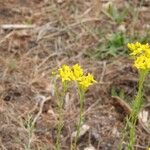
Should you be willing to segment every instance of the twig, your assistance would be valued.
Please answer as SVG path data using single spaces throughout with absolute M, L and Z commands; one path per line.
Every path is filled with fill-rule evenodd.
M 103 67 L 100 80 L 100 83 L 103 82 L 103 79 L 105 75 L 106 69 L 106 61 L 103 62 Z
M 42 112 L 44 104 L 46 101 L 50 100 L 51 96 L 49 97 L 48 97 L 41 102 L 39 111 L 35 117 L 32 123 L 33 127 L 34 126 L 37 120 L 40 116 Z
M 62 29 L 61 29 L 57 32 L 50 35 L 48 35 L 42 38 L 45 38 L 43 39 L 49 38 L 53 38 L 51 37 L 57 36 L 61 33 L 67 30 L 69 30 L 76 27 L 77 26 L 84 23 L 95 21 L 99 21 L 101 19 L 99 18 L 87 18 L 89 19 L 84 19 L 79 22 L 74 23 L 69 25 L 70 26 L 65 27 Z
M 116 104 L 119 105 L 122 109 L 123 107 L 123 109 L 128 116 L 132 111 L 132 109 L 129 104 L 124 101 L 124 100 L 117 96 L 112 96 L 112 99 L 113 97 L 115 104 L 116 102 L 115 106 Z
M 2 39 L 0 42 L 0 44 L 1 44 L 7 40 L 8 38 L 14 34 L 13 30 L 12 32 L 11 32 L 8 34 L 3 38 Z
M 10 29 L 31 29 L 36 27 L 36 25 L 32 25 L 18 24 L 4 24 L 0 26 L 0 28 L 5 29 L 3 30 Z

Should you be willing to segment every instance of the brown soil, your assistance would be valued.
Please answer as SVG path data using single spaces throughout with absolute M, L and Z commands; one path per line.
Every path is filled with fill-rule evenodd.
M 130 100 L 135 96 L 138 78 L 137 71 L 132 67 L 132 63 L 127 57 L 119 57 L 101 60 L 93 60 L 85 56 L 86 51 L 97 46 L 99 42 L 104 42 L 103 37 L 99 36 L 99 31 L 103 30 L 109 34 L 113 32 L 118 32 L 118 24 L 114 23 L 110 18 L 103 13 L 103 7 L 109 2 L 104 0 L 100 2 L 97 0 L 43 0 L 0 0 L 0 24 L 12 24 L 37 25 L 32 29 L 4 29 L 0 28 L 0 114 L 0 150 L 24 150 L 29 141 L 29 136 L 27 128 L 27 120 L 33 119 L 39 112 L 41 103 L 44 98 L 48 98 L 43 107 L 42 112 L 36 121 L 34 134 L 31 145 L 32 150 L 53 150 L 56 138 L 56 123 L 57 119 L 56 98 L 54 95 L 54 79 L 51 75 L 51 72 L 57 69 L 63 64 L 67 64 L 71 65 L 78 63 L 84 68 L 86 72 L 91 72 L 94 76 L 98 83 L 90 87 L 86 94 L 85 107 L 85 124 L 90 126 L 89 131 L 78 140 L 78 147 L 82 150 L 91 144 L 98 150 L 116 150 L 118 146 L 124 126 L 124 120 L 127 113 L 125 108 L 118 104 L 116 99 L 112 98 L 111 91 L 114 86 L 117 90 L 124 89 L 125 97 Z M 74 87 L 71 88 L 65 103 L 65 124 L 62 133 L 62 150 L 70 150 L 70 144 L 71 134 L 75 131 L 75 127 L 79 112 L 79 105 L 77 95 L 74 91 Z M 132 22 L 131 16 L 127 16 L 124 24 L 128 33 L 132 32 L 132 28 L 142 35 L 150 23 L 149 12 L 150 8 L 149 1 L 144 0 L 139 14 L 139 18 L 136 22 Z M 150 143 L 150 136 L 139 123 L 137 126 L 137 138 L 135 148 L 137 150 L 146 150 Z M 130 4 L 140 6 L 138 1 L 129 2 L 122 0 L 113 0 L 118 8 L 122 10 L 126 4 Z M 149 87 L 147 83 L 145 98 L 146 104 L 150 103 Z

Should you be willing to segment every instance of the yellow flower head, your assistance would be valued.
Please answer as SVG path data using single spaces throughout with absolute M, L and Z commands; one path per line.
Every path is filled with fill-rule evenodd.
M 84 90 L 88 90 L 86 89 L 91 85 L 96 82 L 93 77 L 93 75 L 89 74 L 86 76 L 81 76 L 83 77 L 79 80 L 81 81 L 78 81 L 79 87 Z
M 146 44 L 142 44 L 138 42 L 134 43 L 136 44 L 131 43 L 127 43 L 129 44 L 127 45 L 130 50 L 132 51 L 131 55 L 136 55 L 134 56 L 139 55 L 144 53 L 148 53 L 147 52 L 150 54 L 149 50 L 150 52 L 150 47 L 148 43 Z
M 76 81 L 80 80 L 80 79 L 83 75 L 83 69 L 81 68 L 82 67 L 77 64 L 76 64 L 72 67 L 74 78 L 73 76 L 73 80 L 77 80 Z
M 93 77 L 94 76 L 90 74 L 86 75 L 88 76 L 84 75 L 83 69 L 77 64 L 75 64 L 72 68 L 68 67 L 70 66 L 64 65 L 58 70 L 58 75 L 62 80 L 62 82 L 69 81 L 76 81 L 77 85 L 83 90 L 85 90 L 91 85 L 95 82 L 96 82 Z
M 72 76 L 73 73 L 72 72 L 71 68 L 69 66 L 65 65 L 63 65 L 58 71 L 59 76 L 62 80 L 62 82 L 69 81 L 71 81 L 70 76 Z
M 134 43 L 136 44 L 130 43 L 128 43 L 128 48 L 133 52 L 130 54 L 135 56 L 134 66 L 138 69 L 141 70 L 145 70 L 150 69 L 150 45 L 148 44 L 142 44 L 138 42 Z
M 147 57 L 143 55 L 142 55 L 138 57 L 137 58 L 134 63 L 134 66 L 138 69 L 147 70 L 145 69 L 150 69 L 150 58 Z

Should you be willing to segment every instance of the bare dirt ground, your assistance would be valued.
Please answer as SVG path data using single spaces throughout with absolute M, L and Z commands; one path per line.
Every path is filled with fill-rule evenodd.
M 132 62 L 125 55 L 105 58 L 101 59 L 93 59 L 87 56 L 87 51 L 92 50 L 100 44 L 105 42 L 105 35 L 109 37 L 112 33 L 123 32 L 131 36 L 135 33 L 142 36 L 149 32 L 150 14 L 149 10 L 150 6 L 149 0 L 146 0 L 141 3 L 137 1 L 114 0 L 113 2 L 119 10 L 123 10 L 127 5 L 131 5 L 131 8 L 121 24 L 116 23 L 105 11 L 110 1 L 104 0 L 101 1 L 95 0 L 7 0 L 0 0 L 0 24 L 12 24 L 35 25 L 33 28 L 21 29 L 16 28 L 12 29 L 0 27 L 0 119 L 0 150 L 24 150 L 31 140 L 31 150 L 53 150 L 56 138 L 56 123 L 57 119 L 56 98 L 54 95 L 54 84 L 51 72 L 57 69 L 63 64 L 67 64 L 71 65 L 78 63 L 84 68 L 86 72 L 91 72 L 94 76 L 98 83 L 92 86 L 86 94 L 85 107 L 85 123 L 91 128 L 78 140 L 78 147 L 82 150 L 90 145 L 94 147 L 98 150 L 116 150 L 119 143 L 124 125 L 124 119 L 128 112 L 125 106 L 120 104 L 117 97 L 112 97 L 112 91 L 114 87 L 117 92 L 121 89 L 124 91 L 125 99 L 132 100 L 136 92 L 138 77 L 136 69 L 132 67 Z M 71 135 L 75 130 L 75 126 L 79 112 L 79 106 L 76 94 L 73 86 L 66 98 L 65 105 L 65 125 L 62 134 L 62 150 L 70 150 L 70 143 Z M 141 124 L 137 124 L 137 139 L 135 147 L 136 150 L 146 150 L 150 143 L 150 133 L 143 128 Z M 145 87 L 145 103 L 150 105 L 150 97 L 149 78 Z M 34 134 L 30 138 L 30 130 L 28 126 L 31 120 L 34 120 L 38 113 L 40 114 L 36 120 Z M 132 14 L 133 9 L 138 9 L 138 18 Z M 42 108 L 42 100 L 46 98 L 47 100 Z M 149 37 L 146 41 L 150 42 Z M 139 37 L 134 38 L 139 40 Z

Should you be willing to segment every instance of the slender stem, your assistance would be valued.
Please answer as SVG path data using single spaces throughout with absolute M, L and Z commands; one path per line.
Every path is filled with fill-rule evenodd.
M 80 109 L 79 122 L 77 124 L 77 133 L 75 138 L 73 150 L 74 148 L 76 150 L 77 146 L 77 143 L 80 133 L 81 126 L 84 119 L 83 112 L 84 99 L 85 91 L 81 90 L 83 89 L 78 89 L 79 98 L 80 104 Z
M 62 112 L 63 114 L 63 110 L 60 106 L 59 111 L 59 118 L 57 128 L 57 133 L 56 146 L 56 150 L 60 150 L 60 146 L 61 140 L 60 141 L 61 137 L 61 133 L 63 126 L 63 117 Z
M 132 111 L 130 116 L 130 118 L 131 116 L 130 121 L 134 123 L 135 122 L 137 121 L 138 115 L 140 111 L 142 104 L 143 91 L 143 87 L 144 81 L 146 77 L 148 72 L 146 71 L 140 71 L 140 74 L 138 88 L 138 92 L 134 101 L 133 100 Z
M 80 112 L 79 121 L 77 127 L 77 140 L 78 138 L 80 133 L 80 129 L 83 119 L 83 109 L 84 97 L 84 93 L 80 90 L 79 89 L 80 103 Z
M 65 95 L 67 91 L 67 82 L 63 82 L 62 86 L 63 84 L 63 90 L 59 98 L 58 99 L 58 103 L 57 101 L 58 106 L 58 110 L 59 118 L 57 126 L 57 135 L 56 144 L 56 148 L 54 149 L 58 150 L 62 149 L 60 148 L 61 144 L 60 146 L 61 142 L 61 132 L 64 125 L 63 126 L 64 122 L 63 124 L 64 118 L 63 110 L 64 102 Z
M 140 78 L 139 76 L 138 92 L 134 101 L 133 100 L 132 111 L 128 119 L 127 118 L 127 122 L 129 130 L 129 139 L 128 150 L 134 150 L 135 138 L 135 134 L 136 128 L 135 128 L 138 117 L 138 115 L 142 106 L 143 89 L 144 82 L 146 77 L 148 73 L 147 69 L 146 71 L 141 70 L 139 74 Z

